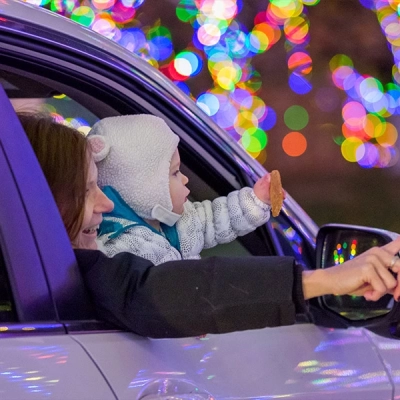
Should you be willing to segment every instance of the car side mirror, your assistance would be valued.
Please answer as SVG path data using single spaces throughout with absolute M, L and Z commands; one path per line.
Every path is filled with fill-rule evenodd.
M 343 263 L 348 260 L 352 259 L 372 247 L 385 245 L 398 237 L 398 234 L 383 230 L 359 226 L 336 224 L 329 224 L 321 227 L 317 235 L 316 248 L 316 268 L 329 268 Z M 392 309 L 394 300 L 391 295 L 383 296 L 379 301 L 373 302 L 365 300 L 364 297 L 344 295 L 327 295 L 320 298 L 322 305 L 334 313 L 349 321 L 361 321 L 370 319 L 387 314 Z

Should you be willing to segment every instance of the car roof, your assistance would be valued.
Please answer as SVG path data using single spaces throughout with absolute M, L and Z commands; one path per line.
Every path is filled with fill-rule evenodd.
M 149 69 L 150 65 L 146 61 L 135 55 L 132 60 L 132 53 L 125 49 L 120 45 L 108 38 L 99 34 L 84 26 L 70 19 L 46 9 L 18 0 L 6 0 L 1 3 L 0 10 L 0 15 L 11 17 L 27 24 L 33 24 L 47 30 L 49 30 L 69 36 L 75 39 L 78 38 L 82 39 L 85 43 L 114 55 L 123 60 L 130 63 L 138 63 L 141 67 Z

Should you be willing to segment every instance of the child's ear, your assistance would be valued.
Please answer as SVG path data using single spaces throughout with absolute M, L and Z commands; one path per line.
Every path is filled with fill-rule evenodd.
M 110 146 L 105 137 L 100 135 L 92 135 L 88 136 L 88 141 L 92 151 L 93 157 L 93 158 L 96 163 L 105 159 L 107 155 L 108 155 L 110 150 Z

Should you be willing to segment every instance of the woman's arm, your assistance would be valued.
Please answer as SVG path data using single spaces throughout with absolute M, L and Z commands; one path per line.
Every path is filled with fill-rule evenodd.
M 221 333 L 241 330 L 294 324 L 296 312 L 304 312 L 305 307 L 301 284 L 301 269 L 291 257 L 251 257 L 233 258 L 213 257 L 200 260 L 185 260 L 168 262 L 155 267 L 148 261 L 128 253 L 121 253 L 110 259 L 100 252 L 84 250 L 76 250 L 76 256 L 86 284 L 91 294 L 100 317 L 119 326 L 144 336 L 159 337 L 174 337 L 195 336 L 207 333 Z
M 74 250 L 86 284 L 93 298 L 99 317 L 143 336 L 158 337 L 174 337 L 195 336 L 206 333 L 217 333 L 293 324 L 297 313 L 305 312 L 304 299 L 329 294 L 346 294 L 363 295 L 366 299 L 375 300 L 394 290 L 395 297 L 400 291 L 398 283 L 389 270 L 392 261 L 396 260 L 391 271 L 398 272 L 400 263 L 394 256 L 400 249 L 400 238 L 385 246 L 371 249 L 357 257 L 338 266 L 317 271 L 302 271 L 292 257 L 213 257 L 200 260 L 185 260 L 166 262 L 155 267 L 151 262 L 127 253 L 121 253 L 110 259 L 99 251 L 85 250 Z

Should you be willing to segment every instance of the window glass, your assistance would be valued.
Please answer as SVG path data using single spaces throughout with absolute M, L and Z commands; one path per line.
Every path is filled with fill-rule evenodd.
M 50 113 L 58 122 L 67 123 L 85 134 L 89 132 L 91 126 L 98 121 L 97 117 L 84 107 L 69 97 L 64 94 L 56 94 L 50 98 L 37 99 L 11 99 L 11 102 L 14 108 L 17 112 L 39 112 Z
M 293 256 L 299 264 L 306 268 L 310 268 L 314 264 L 313 251 L 310 247 L 309 243 L 305 240 L 303 236 L 295 226 L 282 214 L 281 214 L 276 217 L 271 217 L 270 222 L 270 226 L 272 229 L 272 233 L 280 246 L 284 255 L 289 256 Z
M 55 89 L 48 84 L 41 83 L 41 78 L 31 74 L 29 78 L 27 73 L 18 71 L 1 65 L 0 70 L 0 82 L 5 89 L 16 112 L 39 112 L 50 113 L 59 122 L 69 124 L 83 133 L 87 134 L 90 128 L 98 119 L 94 114 L 80 104 L 61 92 Z

